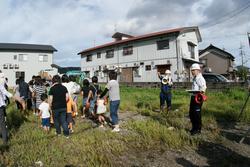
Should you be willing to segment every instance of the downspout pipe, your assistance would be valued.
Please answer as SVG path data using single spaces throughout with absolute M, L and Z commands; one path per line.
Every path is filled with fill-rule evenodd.
M 178 36 L 177 34 L 176 43 L 176 50 L 177 64 L 177 82 L 179 82 L 179 51 L 178 38 L 177 40 Z

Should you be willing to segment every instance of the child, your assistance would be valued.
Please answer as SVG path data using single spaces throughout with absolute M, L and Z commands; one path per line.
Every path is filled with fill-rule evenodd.
M 42 102 L 39 106 L 40 113 L 39 114 L 42 118 L 42 126 L 45 132 L 49 132 L 50 128 L 50 115 L 49 108 L 48 97 L 46 93 L 42 93 L 40 99 L 41 97 Z
M 94 112 L 97 100 L 97 93 L 100 89 L 100 86 L 98 84 L 98 77 L 94 76 L 92 78 L 92 84 L 90 84 L 90 89 L 92 92 L 92 97 L 90 99 L 90 104 L 89 113 L 93 115 L 94 116 L 93 112 L 94 114 Z
M 83 82 L 83 87 L 81 91 L 82 99 L 82 104 L 83 108 L 82 113 L 83 111 L 82 118 L 85 118 L 85 114 L 88 110 L 90 106 L 90 105 L 89 101 L 91 96 L 92 96 L 92 91 L 91 91 L 89 86 L 90 84 L 88 80 L 89 79 L 84 79 Z
M 161 111 L 164 111 L 165 102 L 166 100 L 167 106 L 167 111 L 170 111 L 171 109 L 171 101 L 172 95 L 171 90 L 173 83 L 172 84 L 171 72 L 170 70 L 166 70 L 165 72 L 165 76 L 161 76 L 159 72 L 158 71 L 158 76 L 161 81 L 161 85 L 160 100 L 160 107 Z
M 118 115 L 118 111 L 120 103 L 120 95 L 119 84 L 117 80 L 117 73 L 115 71 L 111 71 L 109 74 L 109 78 L 110 80 L 106 86 L 105 90 L 104 91 L 101 95 L 100 98 L 104 97 L 104 95 L 108 92 L 109 92 L 110 104 L 110 115 L 112 122 L 113 128 L 112 132 L 118 132 L 120 131 L 119 124 Z
M 71 97 L 70 97 L 68 101 L 67 102 L 67 112 L 66 117 L 69 129 L 69 132 L 72 133 L 73 133 L 73 119 L 72 115 L 73 111 L 73 101 Z
M 100 98 L 100 96 L 102 92 L 103 91 L 99 90 L 97 92 L 97 103 L 96 101 L 97 108 L 96 112 L 100 126 L 98 127 L 104 127 L 105 122 L 106 123 L 105 119 L 106 121 L 105 117 L 106 119 L 105 115 L 107 108 L 106 110 L 107 100 L 106 101 L 105 96 L 104 98 Z

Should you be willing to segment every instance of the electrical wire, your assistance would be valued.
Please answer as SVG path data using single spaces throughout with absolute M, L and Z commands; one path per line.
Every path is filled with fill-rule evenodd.
M 219 19 L 213 22 L 207 23 L 200 25 L 200 27 L 204 28 L 202 29 L 207 29 L 216 25 L 220 24 L 229 20 L 237 16 L 242 13 L 247 9 L 250 7 L 250 1 L 249 1 L 241 7 L 230 12 L 223 16 Z

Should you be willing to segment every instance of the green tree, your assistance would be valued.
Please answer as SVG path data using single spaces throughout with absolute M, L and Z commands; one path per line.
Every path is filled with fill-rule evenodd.
M 240 78 L 242 80 L 246 81 L 247 80 L 248 68 L 243 66 L 242 66 L 238 68 L 238 70 L 237 74 Z

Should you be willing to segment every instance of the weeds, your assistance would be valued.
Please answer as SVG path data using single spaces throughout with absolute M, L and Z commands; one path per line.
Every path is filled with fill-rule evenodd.
M 7 118 L 8 124 L 11 134 L 10 144 L 8 149 L 1 149 L 0 160 L 0 166 L 35 166 L 35 162 L 41 161 L 46 166 L 126 166 L 126 160 L 119 158 L 123 155 L 130 154 L 133 150 L 140 151 L 160 148 L 161 149 L 174 149 L 195 148 L 204 141 L 204 137 L 191 137 L 189 134 L 190 124 L 188 114 L 190 95 L 183 90 L 173 90 L 172 107 L 172 111 L 168 113 L 164 112 L 162 113 L 156 112 L 159 108 L 159 89 L 154 88 L 149 89 L 121 87 L 121 102 L 120 111 L 135 112 L 149 118 L 144 120 L 130 120 L 121 125 L 125 132 L 115 134 L 107 130 L 102 130 L 93 127 L 91 123 L 78 118 L 74 130 L 75 131 L 68 140 L 62 136 L 58 138 L 54 133 L 54 129 L 48 134 L 44 133 L 39 127 L 41 122 L 34 115 L 21 113 L 16 110 L 12 103 L 8 108 L 8 114 Z M 203 104 L 202 118 L 204 130 L 207 138 L 214 140 L 219 136 L 219 124 L 223 121 L 228 123 L 232 121 L 236 121 L 247 95 L 242 89 L 236 89 L 234 90 L 228 90 L 221 92 L 208 92 L 208 101 Z M 240 121 L 250 123 L 249 105 L 248 104 Z

